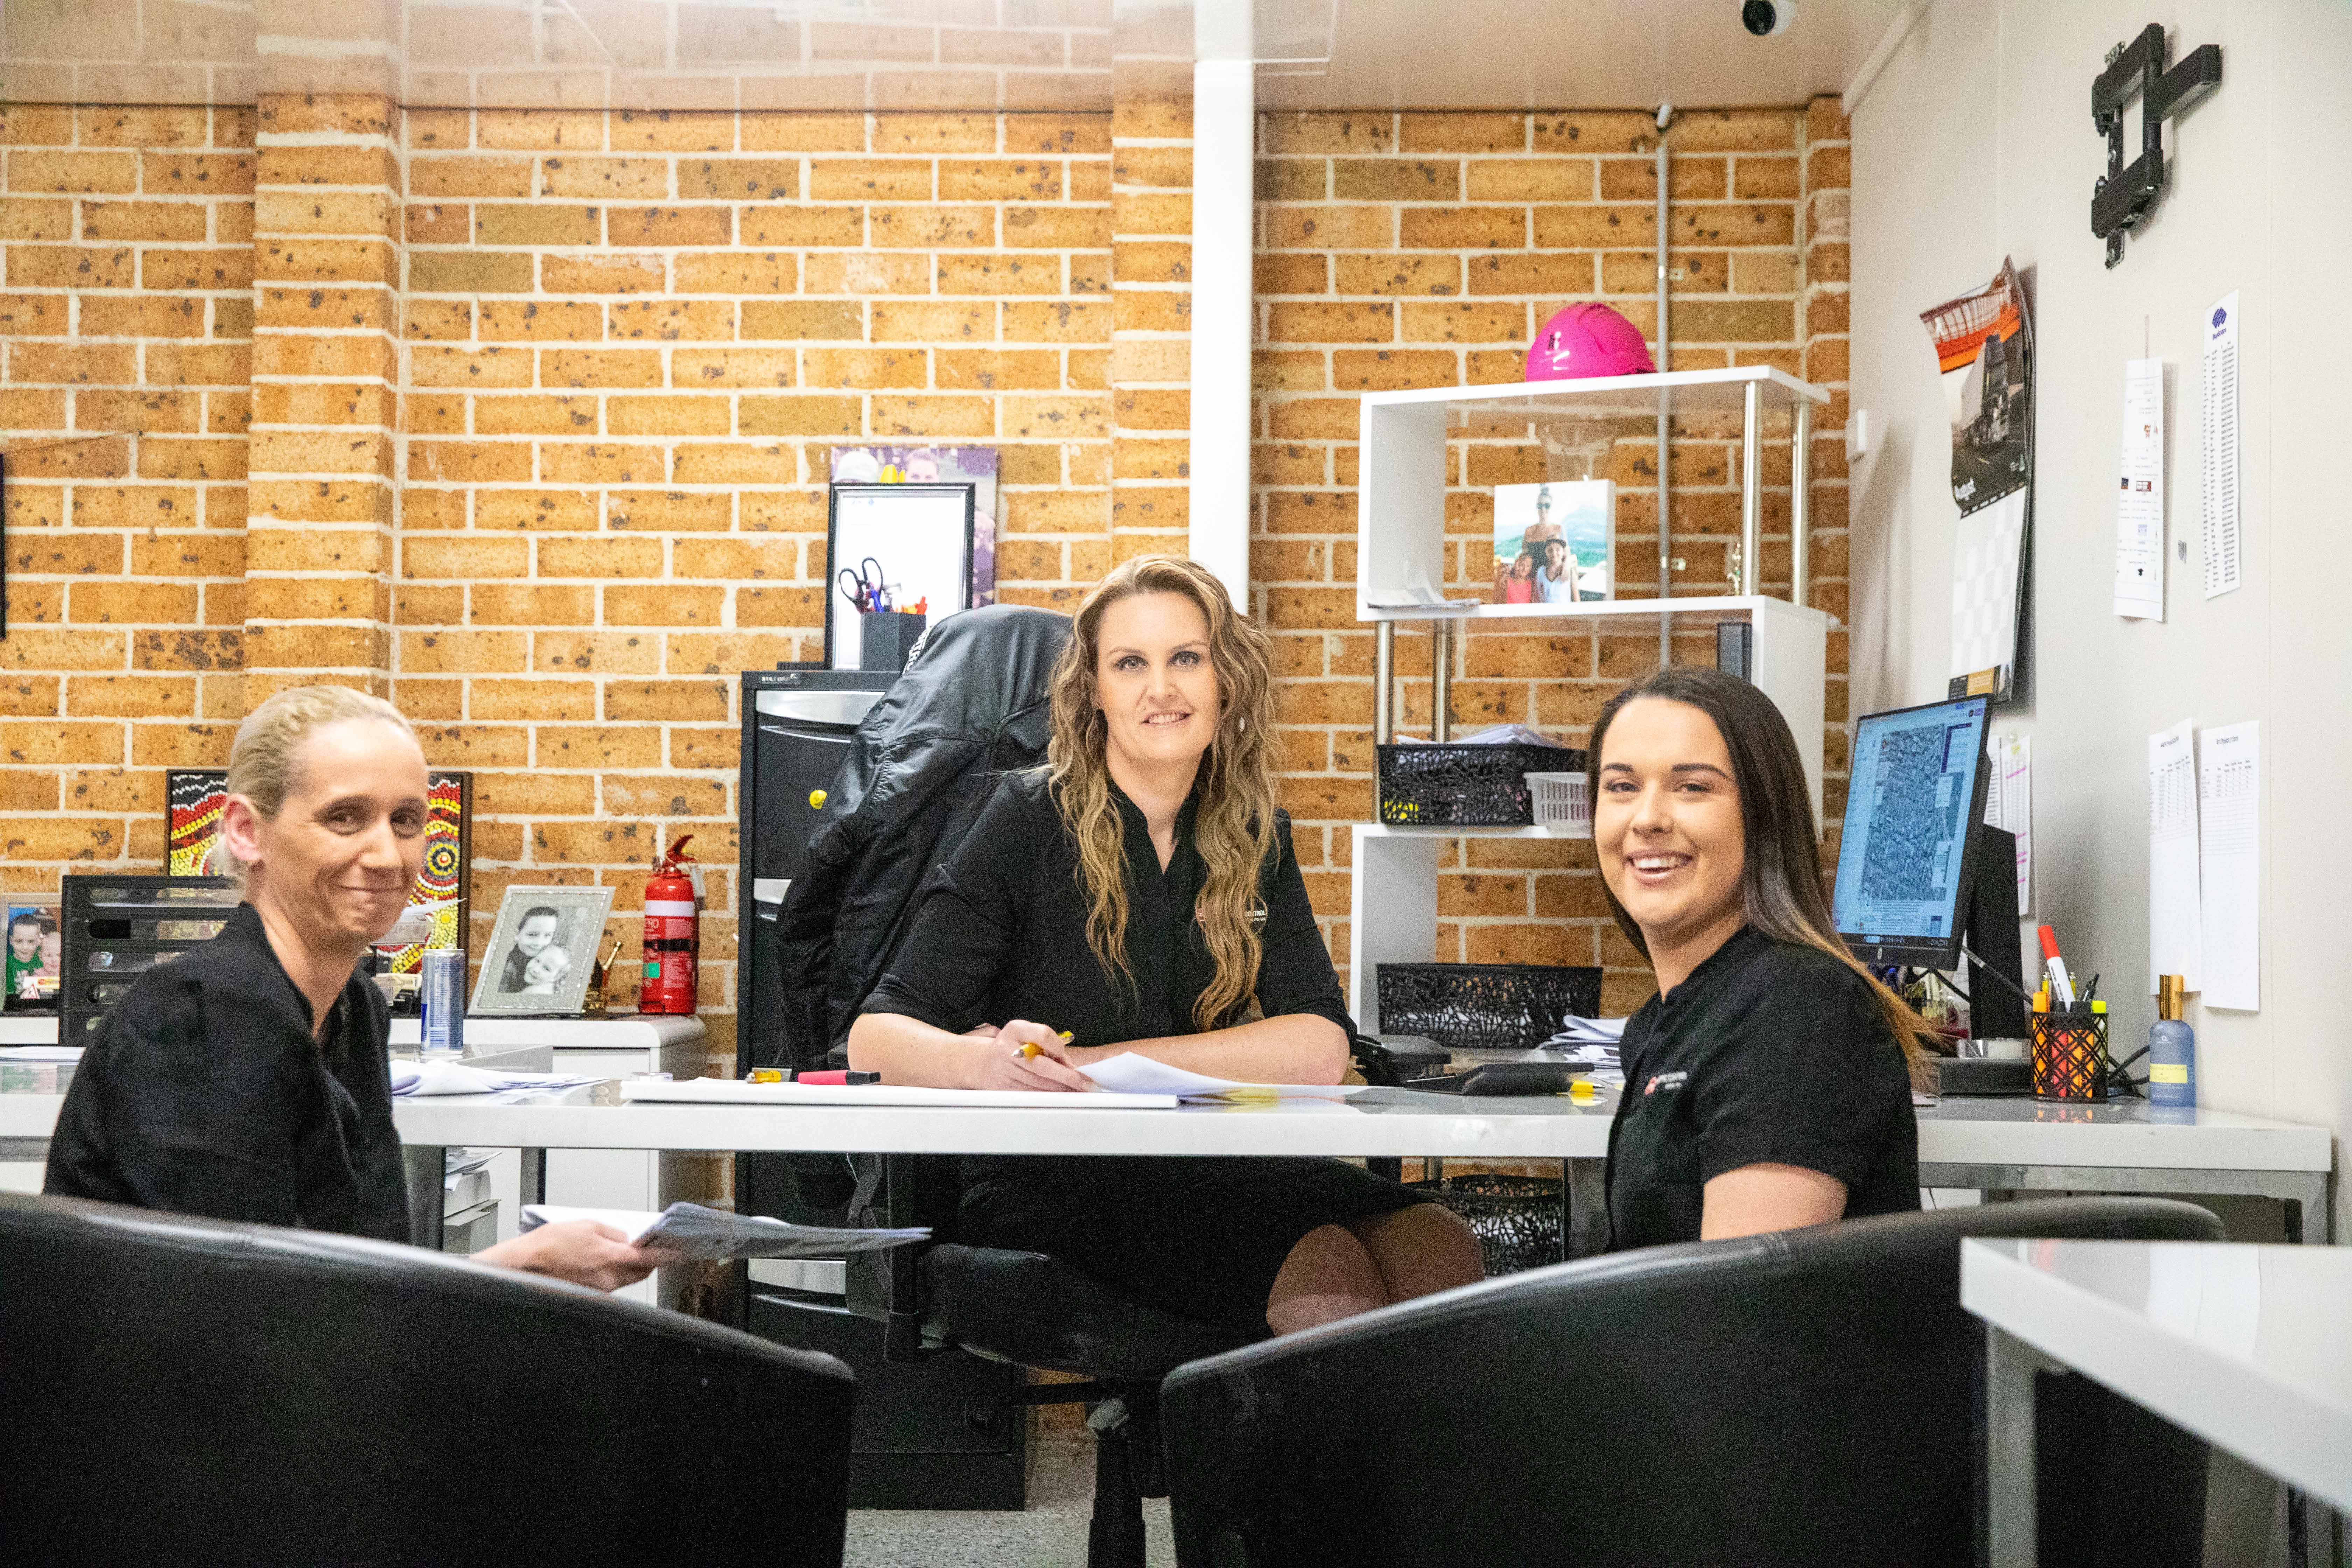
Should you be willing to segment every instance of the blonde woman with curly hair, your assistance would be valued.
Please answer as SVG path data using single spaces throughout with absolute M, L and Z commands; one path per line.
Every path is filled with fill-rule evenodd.
M 900 1084 L 1084 1091 L 1089 1064 L 1128 1051 L 1213 1076 L 1255 1081 L 1336 1084 L 1346 1068 L 1352 1031 L 1276 800 L 1269 638 L 1234 608 L 1218 579 L 1191 561 L 1143 557 L 1118 567 L 1086 595 L 1052 682 L 1053 731 L 1046 767 L 1003 778 L 971 829 L 924 887 L 907 942 L 850 1033 L 850 1063 Z M 1328 1159 L 972 1158 L 953 1232 L 960 1241 L 1050 1253 L 1144 1303 L 1250 1338 L 1297 1330 L 1480 1278 L 1479 1247 L 1463 1221 L 1386 1179 Z

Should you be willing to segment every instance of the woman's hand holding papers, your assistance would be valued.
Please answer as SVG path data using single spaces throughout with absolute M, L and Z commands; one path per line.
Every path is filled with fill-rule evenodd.
M 473 1256 L 475 1261 L 540 1273 L 608 1292 L 642 1280 L 656 1268 L 684 1260 L 660 1249 L 635 1247 L 617 1228 L 592 1220 L 575 1220 L 544 1225 Z

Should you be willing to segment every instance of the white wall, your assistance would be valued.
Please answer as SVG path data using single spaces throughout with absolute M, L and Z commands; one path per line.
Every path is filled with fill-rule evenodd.
M 2205 1105 L 2333 1127 L 2352 1130 L 2352 5 L 2344 0 L 2173 0 L 2156 9 L 2120 0 L 1938 0 L 1903 45 L 1853 116 L 1853 403 L 1883 435 L 1853 475 L 1854 711 L 1940 699 L 1948 675 L 1948 434 L 1921 310 L 1988 281 L 2006 253 L 2027 274 L 2037 342 L 2037 467 L 2028 680 L 1999 722 L 2030 730 L 2034 750 L 2035 916 L 2056 925 L 2076 971 L 2102 973 L 2117 1041 L 2136 1049 L 2153 1014 L 2147 955 L 2146 736 L 2187 717 L 2202 726 L 2260 719 L 2263 755 L 2263 1005 L 2258 1014 L 2193 1009 Z M 2168 128 L 2169 187 L 2112 273 L 2088 227 L 2088 199 L 2105 158 L 2087 108 L 2105 52 L 2154 19 L 2170 27 L 2172 58 L 2210 42 L 2224 49 L 2224 84 Z M 2123 363 L 2150 353 L 2169 362 L 2168 620 L 2127 623 L 2110 613 Z M 2242 319 L 2244 587 L 2209 602 L 2200 574 L 2199 322 L 2210 303 L 2236 289 Z M 2342 1192 L 2337 1203 L 2336 1237 L 2352 1239 Z

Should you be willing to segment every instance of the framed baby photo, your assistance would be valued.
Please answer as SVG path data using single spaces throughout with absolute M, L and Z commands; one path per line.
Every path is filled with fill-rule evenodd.
M 6 1011 L 55 1011 L 58 1006 L 62 975 L 60 906 L 57 900 L 20 900 L 6 905 L 5 1006 Z
M 472 1016 L 580 1016 L 614 892 L 611 887 L 556 886 L 512 886 L 506 890 L 467 1011 Z

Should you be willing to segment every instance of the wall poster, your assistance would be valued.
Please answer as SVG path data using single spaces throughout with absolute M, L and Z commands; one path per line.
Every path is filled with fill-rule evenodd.
M 1999 273 L 1986 287 L 1921 313 L 1936 348 L 1950 422 L 1952 446 L 1951 489 L 1959 513 L 1953 556 L 1950 697 L 1989 695 L 1998 703 L 2011 700 L 2022 634 L 2033 466 L 2031 322 L 2021 279 L 2006 258 Z

